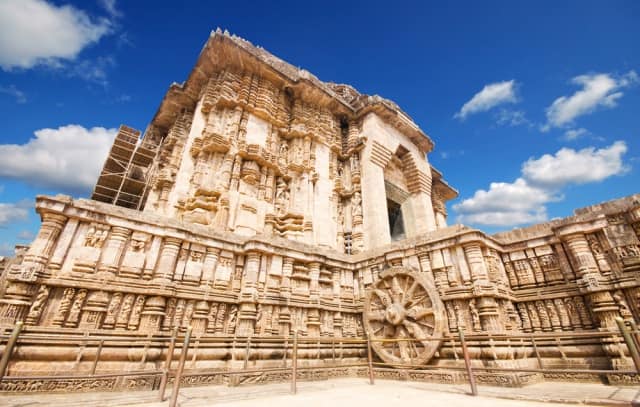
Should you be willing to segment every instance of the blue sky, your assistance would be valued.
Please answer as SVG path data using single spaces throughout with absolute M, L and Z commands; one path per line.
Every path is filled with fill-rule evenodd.
M 102 165 L 115 130 L 122 123 L 144 130 L 170 83 L 184 81 L 210 31 L 219 26 L 245 38 L 293 64 L 309 70 L 323 80 L 351 84 L 363 93 L 379 94 L 398 103 L 437 144 L 429 158 L 461 196 L 449 204 L 449 223 L 461 222 L 492 232 L 569 215 L 576 208 L 638 192 L 638 167 L 640 163 L 640 1 L 543 1 L 361 2 L 253 2 L 199 1 L 184 7 L 182 2 L 135 1 L 0 0 L 0 254 L 10 254 L 14 244 L 28 242 L 38 230 L 39 220 L 33 209 L 34 195 L 63 193 L 87 197 Z

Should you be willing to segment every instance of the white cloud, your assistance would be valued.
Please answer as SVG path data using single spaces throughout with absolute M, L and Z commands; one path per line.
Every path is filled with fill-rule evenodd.
M 526 117 L 524 111 L 513 110 L 507 109 L 500 109 L 496 115 L 496 121 L 498 125 L 503 126 L 509 126 L 513 127 L 521 125 L 531 125 L 531 123 Z
M 35 131 L 35 138 L 30 139 L 27 143 L 21 145 L 5 144 L 0 144 L 0 177 L 5 177 L 20 180 L 32 185 L 74 193 L 85 193 L 91 190 L 96 181 L 111 146 L 117 130 L 98 127 L 87 129 L 79 125 L 68 125 L 54 129 L 47 128 Z
M 547 123 L 543 128 L 543 132 L 553 127 L 561 127 L 572 123 L 577 117 L 594 112 L 598 107 L 611 108 L 616 106 L 617 102 L 624 94 L 621 90 L 639 82 L 638 76 L 635 71 L 631 71 L 626 74 L 617 78 L 609 74 L 601 74 L 581 75 L 573 78 L 572 83 L 582 86 L 582 89 L 569 96 L 563 96 L 558 98 L 546 109 Z
M 28 220 L 29 210 L 32 206 L 31 202 L 24 201 L 16 203 L 0 203 L 0 227 L 4 227 L 11 223 L 13 223 Z
M 575 129 L 571 129 L 567 130 L 564 134 L 563 139 L 567 141 L 572 141 L 589 134 L 589 131 L 584 128 L 579 128 Z
M 628 148 L 623 141 L 617 141 L 610 146 L 597 150 L 592 147 L 579 150 L 564 148 L 552 155 L 546 154 L 539 158 L 527 160 L 522 167 L 522 176 L 512 183 L 491 183 L 488 190 L 479 190 L 471 197 L 452 207 L 458 214 L 457 222 L 482 225 L 503 226 L 513 226 L 544 221 L 548 218 L 545 204 L 563 199 L 561 190 L 568 185 L 602 181 L 611 176 L 624 174 L 628 169 L 622 158 Z
M 116 0 L 99 0 L 100 5 L 106 10 L 108 14 L 115 18 L 121 17 L 123 15 L 122 14 L 118 9 L 116 5 Z
M 22 91 L 18 89 L 15 85 L 11 84 L 13 85 L 5 86 L 0 85 L 0 94 L 5 94 L 15 98 L 15 101 L 19 104 L 23 104 L 27 102 L 26 94 Z
M 546 211 L 544 204 L 555 199 L 553 195 L 544 190 L 530 186 L 524 179 L 518 178 L 514 183 L 491 183 L 488 191 L 482 190 L 476 191 L 473 197 L 466 199 L 452 208 L 459 214 L 457 221 L 463 223 L 503 226 L 515 225 L 532 222 L 538 222 L 546 220 Z
M 16 68 L 29 68 L 41 64 L 52 66 L 60 66 L 61 61 L 68 60 L 74 60 L 81 51 L 89 45 L 97 42 L 105 35 L 111 31 L 111 22 L 103 18 L 94 21 L 84 12 L 70 5 L 57 6 L 42 0 L 2 0 L 0 4 L 0 67 L 5 70 L 10 70 Z
M 516 89 L 516 84 L 514 80 L 506 81 L 489 84 L 484 86 L 482 90 L 474 95 L 470 100 L 463 105 L 459 112 L 454 115 L 454 117 L 463 120 L 469 115 L 489 110 L 496 106 L 507 103 L 513 103 L 517 102 Z
M 614 175 L 624 174 L 628 169 L 623 162 L 622 156 L 628 151 L 625 141 L 617 141 L 610 146 L 597 150 L 593 147 L 586 148 L 578 151 L 568 148 L 563 148 L 554 155 L 546 154 L 537 159 L 530 159 L 522 165 L 522 173 L 529 183 L 547 188 L 559 188 L 567 184 L 581 184 L 600 181 Z

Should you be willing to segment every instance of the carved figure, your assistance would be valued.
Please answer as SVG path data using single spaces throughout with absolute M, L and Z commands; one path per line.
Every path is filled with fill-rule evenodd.
M 621 291 L 617 291 L 613 294 L 613 298 L 617 305 L 618 305 L 620 314 L 623 319 L 630 319 L 632 318 L 632 314 L 630 309 Z
M 231 306 L 231 308 L 229 312 L 227 324 L 227 333 L 232 335 L 235 331 L 237 314 L 237 307 L 235 306 Z
M 362 207 L 361 205 L 362 201 L 361 197 L 360 192 L 356 191 L 353 196 L 352 199 L 352 215 L 354 219 L 358 216 L 362 216 Z
M 140 322 L 140 316 L 146 299 L 144 295 L 139 295 L 136 297 L 135 304 L 133 307 L 127 328 L 130 330 L 135 330 L 138 326 Z
M 48 298 L 49 294 L 49 287 L 45 285 L 41 285 L 38 292 L 35 300 L 31 306 L 28 313 L 26 321 L 29 324 L 36 324 L 38 321 L 42 312 L 45 303 Z
M 107 313 L 104 320 L 102 328 L 113 328 L 115 325 L 117 314 L 118 309 L 120 305 L 122 298 L 122 293 L 116 291 L 113 295 L 110 301 L 107 309 Z
M 72 306 L 69 312 L 65 326 L 76 326 L 78 322 L 81 310 L 85 300 L 87 293 L 87 289 L 82 289 L 78 291 L 78 292 L 75 298 Z
M 480 320 L 478 311 L 475 305 L 475 299 L 471 299 L 469 303 L 469 310 L 471 315 L 473 331 L 477 331 L 476 332 L 481 330 Z
M 108 228 L 101 225 L 92 224 L 87 232 L 85 236 L 85 243 L 84 241 L 85 246 L 90 247 L 97 248 L 101 248 L 103 244 L 106 239 L 108 232 Z
M 290 198 L 289 188 L 287 184 L 284 179 L 279 177 L 277 180 L 276 191 L 275 206 L 276 214 L 280 216 L 284 215 L 287 211 L 289 206 Z

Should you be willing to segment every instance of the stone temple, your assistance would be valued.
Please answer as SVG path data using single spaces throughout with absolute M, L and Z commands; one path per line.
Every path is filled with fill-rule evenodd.
M 247 356 L 251 367 L 280 365 L 283 351 L 269 348 L 268 338 L 288 338 L 294 331 L 304 338 L 433 338 L 442 340 L 389 343 L 373 342 L 374 357 L 383 363 L 463 367 L 457 331 L 491 338 L 470 346 L 471 360 L 480 366 L 534 368 L 543 360 L 546 366 L 621 371 L 603 375 L 611 383 L 639 382 L 625 344 L 610 337 L 570 336 L 578 332 L 617 331 L 616 316 L 630 322 L 640 320 L 640 194 L 574 211 L 573 217 L 493 235 L 460 225 L 447 226 L 446 203 L 458 194 L 427 160 L 435 144 L 393 101 L 360 93 L 349 85 L 324 82 L 236 36 L 218 30 L 211 34 L 185 83 L 171 85 L 144 134 L 122 125 L 90 199 L 38 196 L 36 207 L 43 225 L 29 248 L 6 264 L 0 283 L 0 325 L 5 333 L 21 320 L 32 340 L 20 343 L 0 384 L 1 391 L 79 390 L 113 388 L 150 388 L 156 380 L 66 379 L 50 383 L 28 377 L 91 371 L 93 362 L 81 339 L 74 345 L 63 337 L 149 338 L 192 327 L 196 345 L 190 351 L 191 368 L 225 371 L 239 362 L 235 342 L 206 342 L 207 338 L 251 338 L 255 346 Z M 161 366 L 166 346 L 111 346 L 106 343 L 99 356 L 98 372 L 124 372 Z M 477 375 L 485 383 L 516 385 L 543 379 L 588 380 L 599 375 L 486 372 Z M 336 356 L 331 344 L 319 342 L 299 355 L 301 365 L 319 369 Z M 536 350 L 527 342 L 504 338 L 549 332 L 566 333 L 566 340 L 541 342 Z M 366 345 L 341 346 L 338 358 L 346 362 L 366 360 Z M 429 380 L 455 381 L 462 372 L 441 370 L 429 373 Z M 345 368 L 332 370 L 331 376 L 361 374 Z M 206 383 L 208 375 L 191 376 L 191 383 Z M 254 380 L 271 380 L 267 374 Z

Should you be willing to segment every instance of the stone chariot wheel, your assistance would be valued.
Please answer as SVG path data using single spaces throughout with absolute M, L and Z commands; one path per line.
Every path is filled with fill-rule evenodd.
M 364 325 L 372 340 L 372 348 L 384 362 L 392 364 L 396 363 L 418 365 L 427 363 L 438 349 L 445 325 L 445 309 L 434 286 L 422 274 L 397 265 L 380 273 L 379 278 L 367 291 L 364 307 Z M 411 339 L 403 341 L 391 342 L 375 341 L 381 339 Z M 438 339 L 427 341 L 423 338 Z

